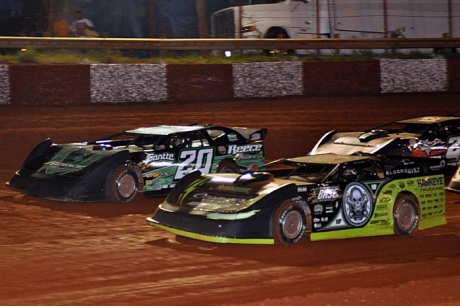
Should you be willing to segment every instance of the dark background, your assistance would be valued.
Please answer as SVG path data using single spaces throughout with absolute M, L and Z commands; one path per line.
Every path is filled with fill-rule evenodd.
M 110 37 L 134 38 L 151 37 L 190 38 L 199 38 L 196 5 L 195 0 L 112 0 L 108 1 L 92 0 L 0 0 L 0 36 L 22 35 L 35 36 L 41 36 L 48 31 L 50 7 L 59 12 L 70 25 L 72 21 L 75 10 L 81 10 L 85 17 L 92 20 L 98 32 L 105 33 Z M 205 5 L 208 22 L 212 13 L 218 10 L 238 4 L 238 0 L 206 0 Z M 247 4 L 249 0 L 243 0 L 241 4 Z

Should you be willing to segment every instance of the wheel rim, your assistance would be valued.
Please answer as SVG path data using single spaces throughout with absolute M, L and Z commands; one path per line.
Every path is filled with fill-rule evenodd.
M 404 230 L 409 230 L 413 225 L 415 221 L 416 223 L 416 214 L 413 205 L 412 205 L 408 203 L 403 203 L 398 209 L 396 218 L 399 228 L 403 229 Z
M 129 197 L 135 192 L 136 188 L 136 182 L 133 176 L 129 175 L 123 175 L 119 180 L 117 184 L 117 188 L 118 192 L 122 197 L 127 198 Z
M 303 222 L 301 214 L 297 211 L 293 210 L 293 211 L 288 212 L 282 223 L 282 231 L 285 236 L 289 239 L 293 239 L 297 237 L 301 232 L 303 227 Z

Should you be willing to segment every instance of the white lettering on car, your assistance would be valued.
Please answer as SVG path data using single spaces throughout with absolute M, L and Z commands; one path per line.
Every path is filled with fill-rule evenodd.
M 241 146 L 233 145 L 228 146 L 228 152 L 226 153 L 234 155 L 235 154 L 249 152 L 257 152 L 261 150 L 262 148 L 262 144 L 255 144 L 253 145 L 245 145 Z
M 179 159 L 180 163 L 177 169 L 174 179 L 178 180 L 182 178 L 187 174 L 193 170 L 198 170 L 205 174 L 210 172 L 212 165 L 214 157 L 214 151 L 211 147 L 206 149 L 196 150 L 185 150 L 181 151 Z
M 449 159 L 455 159 L 459 157 L 460 153 L 460 136 L 453 136 L 455 137 L 450 137 L 448 140 L 448 149 L 446 153 L 446 158 Z
M 151 154 L 147 155 L 146 162 L 148 163 L 156 161 L 164 161 L 162 160 L 174 161 L 174 154 L 172 153 L 162 153 L 160 154 Z

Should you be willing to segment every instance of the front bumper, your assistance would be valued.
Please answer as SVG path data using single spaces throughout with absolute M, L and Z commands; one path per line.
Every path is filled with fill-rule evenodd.
M 169 212 L 158 209 L 153 216 L 146 219 L 147 224 L 153 226 L 180 236 L 198 240 L 216 243 L 255 244 L 274 244 L 271 215 L 267 213 L 262 213 L 247 219 L 239 220 L 215 220 L 209 219 L 204 216 L 191 215 L 179 212 Z
M 18 171 L 6 185 L 8 187 L 31 196 L 42 198 L 67 202 L 92 202 L 109 201 L 110 199 L 106 181 L 90 180 L 84 177 L 74 177 L 52 176 L 36 173 L 23 173 L 26 171 Z

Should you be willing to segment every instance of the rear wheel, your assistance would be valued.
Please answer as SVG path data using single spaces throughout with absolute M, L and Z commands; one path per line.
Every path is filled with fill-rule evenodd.
M 411 234 L 417 227 L 419 219 L 416 200 L 412 196 L 406 195 L 399 195 L 396 200 L 394 207 L 394 229 L 395 233 L 401 236 L 406 236 Z
M 235 163 L 228 160 L 223 160 L 219 165 L 217 169 L 217 173 L 240 173 L 240 169 L 238 167 Z
M 285 200 L 280 206 L 277 210 L 274 217 L 274 223 L 273 232 L 275 244 L 280 245 L 291 245 L 296 243 L 300 241 L 304 235 L 306 230 L 306 219 L 305 214 L 302 208 L 295 201 L 289 200 Z
M 109 187 L 110 197 L 113 202 L 125 203 L 130 201 L 134 198 L 137 193 L 139 184 L 139 180 L 137 175 L 135 171 L 131 168 L 126 166 L 119 166 L 111 173 L 109 180 Z

